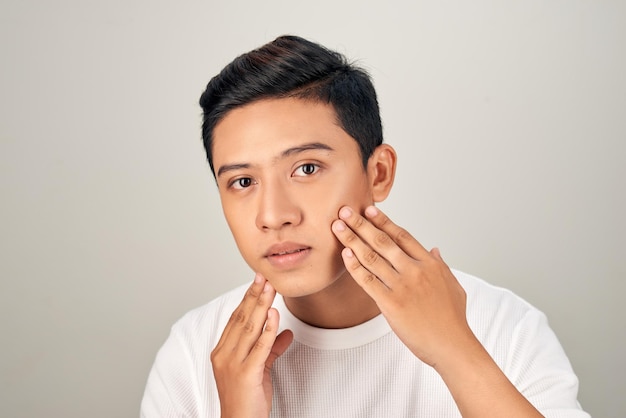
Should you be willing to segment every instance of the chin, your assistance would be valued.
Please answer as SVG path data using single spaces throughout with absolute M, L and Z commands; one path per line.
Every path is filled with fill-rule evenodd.
M 346 271 L 342 264 L 341 269 L 326 273 L 321 269 L 317 269 L 304 272 L 283 272 L 278 274 L 275 272 L 268 272 L 263 274 L 276 290 L 278 294 L 282 295 L 283 297 L 294 298 L 310 296 L 321 292 L 327 289 L 336 283 L 343 276 Z

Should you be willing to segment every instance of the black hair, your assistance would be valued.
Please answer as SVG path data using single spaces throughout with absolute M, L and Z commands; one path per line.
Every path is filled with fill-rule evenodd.
M 345 56 L 320 45 L 297 36 L 281 36 L 264 46 L 237 57 L 209 82 L 199 101 L 203 111 L 202 138 L 211 170 L 215 176 L 212 154 L 213 129 L 231 110 L 262 99 L 294 97 L 331 104 L 336 112 L 338 123 L 358 143 L 364 167 L 376 147 L 383 142 L 382 126 L 376 92 L 367 71 L 348 62 Z

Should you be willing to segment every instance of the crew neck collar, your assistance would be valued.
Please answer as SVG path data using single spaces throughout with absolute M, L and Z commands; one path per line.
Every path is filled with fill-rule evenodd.
M 294 316 L 285 305 L 284 300 L 281 296 L 277 295 L 273 304 L 280 314 L 280 330 L 287 329 L 292 331 L 294 335 L 294 340 L 311 347 L 326 350 L 336 350 L 354 348 L 370 343 L 378 339 L 392 331 L 383 315 L 381 314 L 363 323 L 353 327 L 337 329 L 329 329 L 314 327 L 303 322 Z

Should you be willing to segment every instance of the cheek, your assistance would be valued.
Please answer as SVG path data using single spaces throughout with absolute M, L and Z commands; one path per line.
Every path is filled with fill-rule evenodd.
M 251 234 L 254 229 L 254 219 L 250 211 L 244 211 L 235 207 L 223 206 L 224 214 L 227 223 L 233 237 L 241 253 L 245 258 L 245 253 L 251 243 L 256 241 L 250 237 Z
M 357 175 L 352 178 L 342 182 L 336 182 L 333 186 L 326 189 L 322 200 L 327 207 L 327 211 L 332 215 L 331 221 L 338 218 L 339 209 L 343 206 L 347 205 L 361 212 L 369 205 L 373 203 L 372 194 L 367 182 L 367 178 L 363 175 Z
M 341 207 L 348 205 L 362 213 L 365 207 L 373 203 L 371 196 L 371 192 L 367 186 L 367 182 L 359 176 L 358 178 L 343 182 L 336 182 L 330 187 L 322 187 L 319 193 L 308 193 L 306 198 L 308 202 L 307 206 L 310 223 L 311 224 L 320 226 L 320 234 L 328 235 L 328 240 L 334 244 L 334 249 L 340 249 L 344 247 L 339 243 L 331 229 L 331 224 L 338 219 L 338 213 Z

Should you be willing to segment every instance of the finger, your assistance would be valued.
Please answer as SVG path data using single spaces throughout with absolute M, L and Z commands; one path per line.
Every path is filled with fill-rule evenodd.
M 270 283 L 266 281 L 261 294 L 249 314 L 246 320 L 240 324 L 235 349 L 235 355 L 239 358 L 243 359 L 248 356 L 250 352 L 254 347 L 262 333 L 267 320 L 269 310 L 276 293 Z
M 246 313 L 249 309 L 247 306 L 253 301 L 258 299 L 262 291 L 264 284 L 264 280 L 262 276 L 258 274 L 256 274 L 252 284 L 250 285 L 245 294 L 243 299 L 231 315 L 217 344 L 216 349 L 222 348 L 230 338 L 233 333 L 233 328 L 235 328 L 237 324 L 245 320 Z
M 374 206 L 369 206 L 364 211 L 365 217 L 377 228 L 387 233 L 396 244 L 408 255 L 417 260 L 423 260 L 429 257 L 430 253 L 405 229 L 397 225 L 388 217 L 384 213 Z
M 269 355 L 266 361 L 266 368 L 271 369 L 274 361 L 284 353 L 293 341 L 293 334 L 291 330 L 283 330 L 276 338 Z
M 267 281 L 258 273 L 253 282 L 246 292 L 241 302 L 233 312 L 215 349 L 223 349 L 229 352 L 233 351 L 238 347 L 242 332 L 250 320 L 251 314 L 258 305 Z
M 351 275 L 357 284 L 362 287 L 365 291 L 374 301 L 378 301 L 387 294 L 392 287 L 392 285 L 387 283 L 382 279 L 364 267 L 363 266 L 350 248 L 344 248 L 341 254 L 347 270 Z
M 292 341 L 293 335 L 290 330 L 288 333 L 281 333 L 281 339 L 276 338 L 279 327 L 279 316 L 278 311 L 274 308 L 270 308 L 267 313 L 267 319 L 263 331 L 254 344 L 247 359 L 251 364 L 265 364 L 266 367 L 271 366 L 276 358 L 283 353 Z
M 366 269 L 371 273 L 385 281 L 387 286 L 391 287 L 389 282 L 397 276 L 397 272 L 394 263 L 399 263 L 402 251 L 399 247 L 389 240 L 394 248 L 388 248 L 383 251 L 373 248 L 358 235 L 341 220 L 337 220 L 333 223 L 332 228 L 336 236 L 339 240 L 346 248 L 350 248 L 358 260 L 359 266 L 356 266 L 355 260 L 349 260 L 354 266 L 354 272 L 365 274 L 359 271 L 358 267 L 362 267 Z
M 388 233 L 378 228 L 348 206 L 340 208 L 339 216 L 350 228 L 357 235 L 371 248 L 377 253 L 381 255 L 395 267 L 407 254 L 396 244 Z M 361 252 L 356 251 L 357 256 L 361 257 Z M 363 261 L 365 259 L 359 258 Z M 347 238 L 351 238 L 349 235 Z

